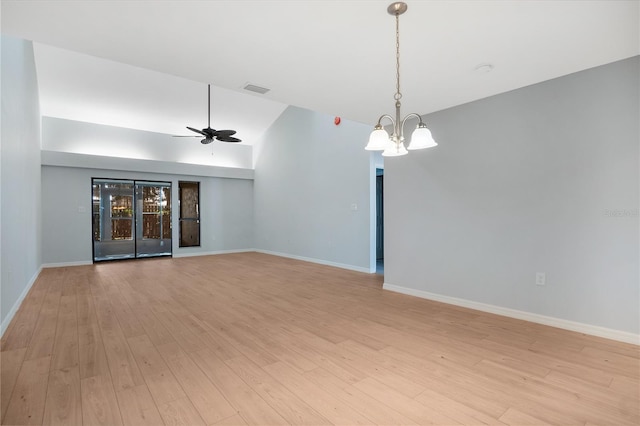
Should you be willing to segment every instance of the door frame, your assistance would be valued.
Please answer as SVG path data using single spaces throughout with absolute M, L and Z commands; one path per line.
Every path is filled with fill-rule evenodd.
M 158 181 L 146 179 L 131 179 L 121 178 L 99 177 L 91 177 L 91 236 L 92 258 L 92 263 L 108 262 L 122 260 L 133 260 L 162 257 L 173 257 L 173 202 L 173 185 L 171 181 Z M 132 182 L 133 186 L 133 194 L 132 203 L 133 209 L 132 218 L 133 226 L 132 233 L 134 250 L 132 257 L 108 259 L 96 259 L 94 234 L 93 209 L 93 188 L 96 181 Z M 169 222 L 171 225 L 171 241 L 169 253 L 165 254 L 138 256 L 137 239 L 138 224 L 137 215 L 137 202 L 138 198 L 136 192 L 136 183 L 146 183 L 159 184 L 163 186 L 168 186 L 171 193 L 171 206 Z M 160 237 L 162 238 L 162 233 Z

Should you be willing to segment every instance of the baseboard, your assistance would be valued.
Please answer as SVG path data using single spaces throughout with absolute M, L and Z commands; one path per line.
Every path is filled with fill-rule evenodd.
M 173 257 L 176 258 L 188 257 L 201 256 L 215 255 L 226 254 L 240 253 L 253 252 L 256 250 L 252 249 L 234 249 L 232 250 L 224 250 L 204 252 L 191 252 L 173 253 Z
M 51 263 L 43 264 L 42 267 L 43 269 L 48 268 L 68 267 L 77 266 L 82 266 L 91 265 L 94 263 L 91 261 L 77 261 L 75 262 L 69 262 Z
M 0 326 L 0 336 L 4 336 L 5 332 L 22 303 L 25 298 L 38 277 L 43 268 L 41 266 L 36 272 L 28 283 L 23 291 L 12 307 L 7 315 L 2 322 Z
M 483 303 L 436 294 L 420 290 L 384 283 L 383 289 L 404 294 L 472 309 L 508 317 L 527 321 L 559 328 L 618 341 L 640 345 L 640 335 L 602 327 L 546 316 Z
M 284 253 L 271 251 L 269 250 L 255 249 L 253 251 L 265 254 L 294 259 L 318 264 L 340 268 L 354 271 L 358 272 L 371 273 L 369 268 L 362 267 L 351 265 L 328 261 L 321 259 L 311 258 Z

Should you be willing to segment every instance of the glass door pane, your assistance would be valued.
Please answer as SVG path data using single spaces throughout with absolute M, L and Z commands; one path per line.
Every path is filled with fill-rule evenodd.
M 135 257 L 134 224 L 133 216 L 134 202 L 134 182 L 122 180 L 92 179 L 92 186 L 93 244 L 94 260 L 98 261 L 103 260 L 131 258 Z
M 171 239 L 172 235 L 171 230 L 171 184 L 160 182 L 140 182 L 136 181 L 135 185 L 136 189 L 136 216 L 137 230 L 136 235 L 137 257 L 147 257 L 154 256 L 171 255 L 172 249 Z

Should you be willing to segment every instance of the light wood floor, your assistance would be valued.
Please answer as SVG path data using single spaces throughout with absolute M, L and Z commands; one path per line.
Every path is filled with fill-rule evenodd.
M 43 270 L 2 340 L 1 398 L 2 424 L 82 424 L 129 425 L 332 424 L 599 424 L 606 425 L 639 424 L 639 347 L 382 291 L 380 277 L 253 253 L 178 259 L 160 259 Z

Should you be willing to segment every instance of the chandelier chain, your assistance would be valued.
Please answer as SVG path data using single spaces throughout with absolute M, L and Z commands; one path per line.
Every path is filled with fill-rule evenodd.
M 393 98 L 398 102 L 402 97 L 400 89 L 400 45 L 399 22 L 399 14 L 397 13 L 395 14 L 396 20 L 396 93 Z

